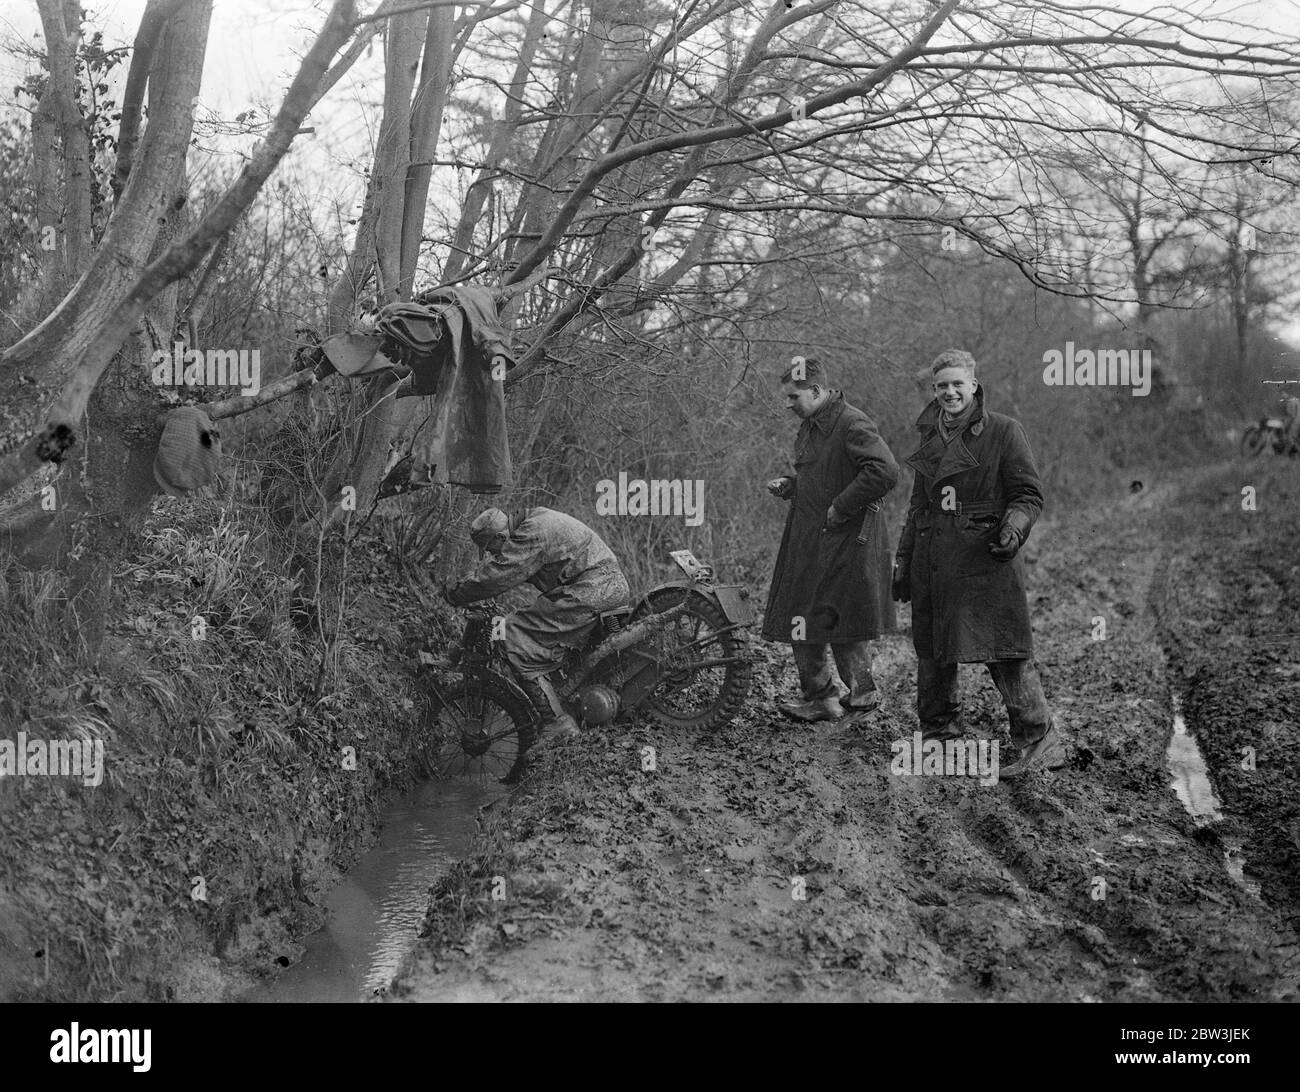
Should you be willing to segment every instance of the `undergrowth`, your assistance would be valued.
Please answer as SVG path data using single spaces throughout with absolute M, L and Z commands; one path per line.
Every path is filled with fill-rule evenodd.
M 68 620 L 60 573 L 22 571 L 5 562 L 0 575 L 0 739 L 102 741 L 104 779 L 96 787 L 70 775 L 0 777 L 0 998 L 36 1000 L 162 1000 L 186 998 L 185 962 L 223 957 L 248 968 L 269 967 L 290 934 L 314 925 L 308 901 L 365 847 L 385 788 L 405 785 L 422 766 L 424 704 L 414 676 L 416 647 L 435 647 L 449 625 L 391 558 L 392 519 L 353 536 L 321 536 L 311 571 L 301 565 L 302 540 L 286 533 L 269 510 L 231 495 L 214 501 L 158 498 L 140 537 L 140 549 L 116 570 L 103 645 L 91 651 Z

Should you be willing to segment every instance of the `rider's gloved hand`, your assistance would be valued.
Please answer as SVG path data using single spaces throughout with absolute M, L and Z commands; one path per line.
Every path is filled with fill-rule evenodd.
M 441 593 L 446 602 L 454 607 L 460 607 L 465 605 L 469 600 L 465 599 L 459 589 L 459 585 L 452 585 L 450 586 L 444 586 Z

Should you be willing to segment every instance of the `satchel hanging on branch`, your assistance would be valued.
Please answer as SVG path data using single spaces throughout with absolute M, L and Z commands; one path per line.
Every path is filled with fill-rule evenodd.
M 184 497 L 215 481 L 221 453 L 219 433 L 205 413 L 195 406 L 177 408 L 167 415 L 153 467 L 154 477 L 165 492 L 174 497 Z

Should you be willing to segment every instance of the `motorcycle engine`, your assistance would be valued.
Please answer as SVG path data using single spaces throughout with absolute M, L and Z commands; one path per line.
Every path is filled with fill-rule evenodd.
M 619 696 L 614 690 L 607 686 L 599 684 L 584 686 L 579 693 L 581 714 L 584 721 L 591 725 L 603 725 L 609 723 L 616 717 L 619 710 Z

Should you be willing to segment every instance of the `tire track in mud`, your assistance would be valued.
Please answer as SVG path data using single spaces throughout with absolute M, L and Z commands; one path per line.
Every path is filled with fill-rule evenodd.
M 1295 998 L 1300 970 L 1300 721 L 1300 561 L 1295 544 L 1300 538 L 1300 485 L 1292 462 L 1235 461 L 1210 468 L 1183 483 L 1167 517 L 1171 537 L 1185 537 L 1188 548 L 1165 557 L 1159 594 L 1152 597 L 1171 671 L 1182 694 L 1186 723 L 1197 738 L 1225 818 L 1201 835 L 1221 853 L 1240 844 L 1245 856 L 1245 880 L 1259 885 L 1259 897 L 1280 923 L 1278 948 Z M 1244 511 L 1240 489 L 1250 483 L 1257 492 L 1256 511 Z
M 1068 768 L 986 788 L 964 778 L 892 777 L 890 744 L 914 733 L 914 657 L 902 635 L 877 642 L 876 674 L 883 691 L 882 710 L 856 729 L 844 724 L 790 725 L 771 711 L 776 693 L 794 685 L 786 649 L 763 646 L 749 706 L 740 723 L 712 736 L 675 735 L 646 724 L 610 726 L 553 749 L 493 822 L 480 851 L 435 889 L 426 942 L 407 964 L 389 999 L 474 999 L 1215 1000 L 1285 997 L 1295 988 L 1280 959 L 1289 933 L 1279 913 L 1249 896 L 1226 874 L 1216 840 L 1198 831 L 1170 789 L 1164 758 L 1170 732 L 1170 694 L 1151 592 L 1159 577 L 1160 513 L 1176 494 L 1172 486 L 1040 525 L 1026 548 L 1040 670 L 1072 755 Z M 1005 715 L 986 673 L 963 668 L 967 725 L 974 735 L 1005 740 Z M 655 748 L 655 771 L 640 769 L 644 747 Z M 1092 639 L 1098 615 L 1108 622 L 1105 640 Z M 488 891 L 499 877 L 507 896 L 494 901 Z

